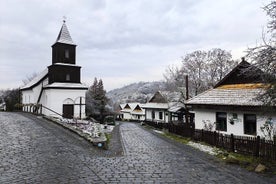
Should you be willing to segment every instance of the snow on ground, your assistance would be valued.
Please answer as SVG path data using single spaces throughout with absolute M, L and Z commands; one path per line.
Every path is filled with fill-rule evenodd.
M 88 134 L 93 137 L 99 137 L 99 133 L 109 133 L 113 131 L 114 126 L 110 125 L 107 125 L 101 124 L 86 120 L 70 119 L 63 118 L 59 118 L 59 122 L 60 120 L 61 122 L 71 126 L 83 132 L 84 133 Z
M 216 155 L 217 153 L 216 154 L 216 149 L 210 146 L 205 145 L 191 141 L 186 145 L 188 145 L 198 149 L 211 155 Z
M 152 130 L 155 132 L 160 134 L 164 134 L 164 132 L 162 131 L 156 130 Z

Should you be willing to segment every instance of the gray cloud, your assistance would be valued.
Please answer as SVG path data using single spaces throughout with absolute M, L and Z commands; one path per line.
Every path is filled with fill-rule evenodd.
M 47 0 L 43 1 L 29 0 L 11 0 L 0 2 L 0 39 L 1 43 L 0 48 L 0 88 L 20 87 L 22 79 L 34 72 L 40 72 L 51 63 L 51 47 L 57 36 L 62 23 L 62 17 L 67 16 L 67 25 L 73 39 L 77 46 L 77 64 L 82 66 L 83 82 L 92 83 L 94 77 L 99 77 L 104 80 L 105 86 L 108 90 L 132 82 L 143 80 L 149 81 L 162 79 L 162 75 L 167 65 L 180 63 L 180 57 L 187 53 L 197 49 L 209 49 L 215 47 L 233 51 L 240 58 L 242 54 L 240 51 L 260 40 L 262 29 L 266 24 L 266 16 L 261 7 L 271 1 L 267 0 L 225 0 L 221 1 L 203 0 L 198 1 L 190 0 L 150 0 L 132 0 L 128 1 L 122 0 L 107 1 L 91 0 L 80 1 L 58 0 L 53 1 Z

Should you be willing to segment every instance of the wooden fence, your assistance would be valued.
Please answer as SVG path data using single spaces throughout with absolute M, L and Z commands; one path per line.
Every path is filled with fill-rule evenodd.
M 269 160 L 275 160 L 276 162 L 276 142 L 263 139 L 260 138 L 260 136 L 252 137 L 240 136 L 232 135 L 234 134 L 228 135 L 219 133 L 215 131 L 214 132 L 202 130 L 199 130 L 195 129 L 194 131 L 194 135 L 192 138 L 197 141 L 202 141 L 214 146 L 225 149 L 232 152 L 250 155 L 262 158 Z
M 168 123 L 164 123 L 149 121 L 144 122 L 147 124 L 148 124 L 148 125 L 158 129 L 163 129 L 163 128 L 167 129 L 167 127 Z
M 189 124 L 184 123 L 176 125 L 172 123 L 158 123 L 150 122 L 152 123 L 147 122 L 147 124 L 156 128 L 164 128 L 169 130 L 169 132 L 180 135 L 184 137 L 188 137 L 196 141 L 200 141 L 205 142 L 213 146 L 227 150 L 232 152 L 250 155 L 262 158 L 268 160 L 272 160 L 276 161 L 276 141 L 272 141 L 261 139 L 260 136 L 255 137 L 237 136 L 232 134 L 230 135 L 223 134 L 215 131 L 211 131 L 201 130 L 195 129 L 194 124 Z

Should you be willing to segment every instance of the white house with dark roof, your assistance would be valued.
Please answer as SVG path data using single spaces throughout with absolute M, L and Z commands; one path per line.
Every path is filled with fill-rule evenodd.
M 175 99 L 170 102 L 167 100 L 168 94 L 167 92 L 163 92 L 157 91 L 149 101 L 141 106 L 145 111 L 145 121 L 152 122 L 164 123 L 175 122 L 184 123 L 185 121 L 185 117 L 186 109 L 184 105 L 176 101 Z M 188 116 L 192 121 L 191 117 L 192 118 L 190 114 Z
M 22 96 L 23 111 L 33 112 L 36 111 L 40 111 L 42 114 L 50 116 L 62 116 L 68 118 L 85 118 L 85 94 L 88 88 L 87 86 L 81 83 L 81 67 L 76 65 L 76 46 L 71 37 L 66 25 L 64 21 L 55 43 L 52 46 L 52 64 L 27 84 L 20 88 Z
M 251 75 L 249 74 L 250 70 L 247 70 L 252 66 L 244 60 L 238 65 L 213 88 L 202 93 L 187 101 L 185 105 L 195 112 L 195 129 L 204 129 L 205 124 L 214 124 L 214 130 L 227 134 L 255 136 L 258 135 L 263 136 L 260 127 L 268 120 L 274 122 L 276 125 L 276 106 L 265 109 L 262 102 L 257 100 L 258 95 L 262 94 L 266 90 L 267 84 L 262 83 L 261 77 L 255 74 Z M 253 72 L 263 72 L 260 70 L 255 68 Z
M 121 111 L 122 115 L 122 119 L 125 120 L 141 121 L 145 120 L 145 110 L 142 108 L 142 104 L 138 103 L 128 103 L 124 104 L 119 105 L 122 107 Z
M 168 123 L 169 119 L 168 108 L 169 110 L 169 104 L 166 98 L 158 91 L 153 96 L 147 103 L 142 106 L 145 111 L 145 121 L 157 122 L 164 123 Z

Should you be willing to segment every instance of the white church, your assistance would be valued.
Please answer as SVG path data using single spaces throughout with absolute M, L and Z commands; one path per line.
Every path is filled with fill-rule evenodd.
M 63 24 L 57 38 L 55 43 L 52 46 L 52 64 L 27 84 L 20 88 L 22 105 L 23 111 L 40 113 L 47 116 L 54 116 L 56 117 L 61 116 L 67 118 L 85 118 L 85 94 L 88 88 L 87 86 L 81 83 L 81 67 L 76 64 L 76 44 L 73 42 L 64 20 Z

